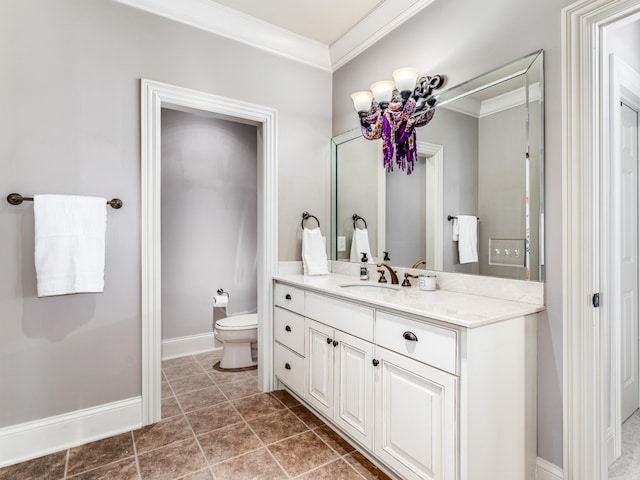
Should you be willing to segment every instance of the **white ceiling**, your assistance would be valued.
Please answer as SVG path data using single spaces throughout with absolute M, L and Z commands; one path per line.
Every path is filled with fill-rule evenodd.
M 215 2 L 308 38 L 312 39 L 329 46 L 337 40 L 378 6 L 388 0 L 327 0 L 302 2 L 298 0 L 215 0 Z
M 323 70 L 334 71 L 354 58 L 435 0 L 197 0 L 113 0 L 118 2 L 198 28 Z

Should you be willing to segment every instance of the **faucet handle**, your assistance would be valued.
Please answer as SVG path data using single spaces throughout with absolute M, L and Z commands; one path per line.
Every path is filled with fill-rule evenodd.
M 409 278 L 418 278 L 418 275 L 411 274 L 407 272 L 405 273 L 404 274 L 404 279 L 401 285 L 404 286 L 411 286 L 411 284 L 409 280 Z
M 377 270 L 381 275 L 378 281 L 378 283 L 387 283 L 387 280 L 385 276 L 385 271 L 383 270 Z

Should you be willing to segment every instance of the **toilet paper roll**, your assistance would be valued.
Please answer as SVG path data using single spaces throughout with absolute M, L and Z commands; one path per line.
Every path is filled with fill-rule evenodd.
M 229 299 L 228 295 L 215 295 L 213 298 L 213 306 L 216 307 L 226 307 L 228 304 Z

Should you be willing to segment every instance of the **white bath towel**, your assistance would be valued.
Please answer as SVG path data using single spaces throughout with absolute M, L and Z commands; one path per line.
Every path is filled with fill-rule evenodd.
M 305 275 L 325 275 L 329 274 L 327 257 L 323 239 L 321 233 L 320 228 L 311 229 L 303 228 L 302 245 L 302 258 Z
M 94 197 L 55 195 L 34 195 L 35 250 L 34 255 L 37 278 L 38 297 L 76 293 L 102 292 L 104 287 L 105 242 L 106 224 L 106 199 Z
M 368 233 L 367 229 L 361 229 L 355 228 L 354 231 L 351 245 L 350 260 L 352 262 L 361 262 L 363 252 L 367 254 L 368 263 L 374 263 L 373 257 L 371 253 L 370 248 Z
M 477 243 L 477 217 L 469 215 L 457 215 L 457 218 L 453 218 L 452 239 L 458 242 L 459 260 L 460 264 L 478 262 Z

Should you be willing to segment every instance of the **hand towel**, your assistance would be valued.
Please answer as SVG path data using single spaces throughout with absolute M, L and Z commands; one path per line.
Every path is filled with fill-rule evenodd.
M 459 260 L 459 264 L 478 262 L 477 243 L 477 217 L 469 215 L 458 215 L 453 221 L 452 240 L 458 242 Z
M 374 263 L 373 257 L 371 253 L 370 248 L 368 233 L 367 229 L 360 229 L 356 228 L 354 231 L 351 245 L 350 260 L 352 262 L 361 262 L 362 255 L 363 251 L 367 255 L 368 263 Z
M 302 245 L 302 258 L 305 275 L 325 275 L 329 274 L 327 258 L 323 239 L 321 233 L 320 228 L 311 229 L 303 228 Z
M 104 287 L 105 242 L 106 224 L 106 198 L 59 195 L 34 195 L 34 206 L 35 248 L 34 256 L 37 279 L 38 297 L 76 293 L 102 292 Z

